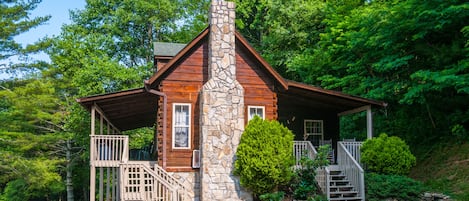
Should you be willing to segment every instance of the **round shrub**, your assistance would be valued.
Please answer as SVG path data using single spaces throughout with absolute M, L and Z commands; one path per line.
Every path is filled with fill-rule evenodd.
M 262 194 L 275 192 L 279 185 L 287 184 L 290 180 L 293 174 L 292 167 L 294 163 L 293 153 L 292 155 L 294 137 L 291 131 L 276 121 L 263 120 L 256 116 L 247 125 L 241 137 L 240 142 L 236 154 L 235 169 L 234 174 L 240 176 L 240 182 L 242 186 L 252 191 L 257 196 Z
M 393 136 L 389 138 L 386 134 L 382 134 L 377 138 L 370 139 L 364 142 L 361 148 L 361 160 L 366 166 L 370 170 L 377 173 L 384 174 L 389 174 L 404 175 L 408 173 L 410 169 L 416 162 L 416 158 L 412 154 L 408 146 L 404 141 L 397 137 Z

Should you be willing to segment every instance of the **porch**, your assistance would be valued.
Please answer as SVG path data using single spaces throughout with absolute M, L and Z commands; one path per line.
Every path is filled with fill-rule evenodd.
M 90 146 L 90 200 L 109 201 L 142 200 L 161 200 L 176 201 L 193 200 L 192 190 L 158 165 L 157 161 L 134 161 L 129 158 L 129 136 L 121 134 L 121 131 L 111 123 L 104 113 L 96 104 L 91 107 L 91 123 Z

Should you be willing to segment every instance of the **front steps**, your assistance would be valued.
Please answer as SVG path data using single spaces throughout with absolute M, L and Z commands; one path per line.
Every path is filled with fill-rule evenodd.
M 341 171 L 337 170 L 332 170 L 330 173 L 330 201 L 360 201 L 363 199 L 358 195 L 358 191 L 355 190 L 355 188 Z

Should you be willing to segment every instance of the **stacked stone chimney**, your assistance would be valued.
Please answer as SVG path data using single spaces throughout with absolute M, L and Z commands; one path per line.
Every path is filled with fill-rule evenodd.
M 225 201 L 238 200 L 252 200 L 251 194 L 247 193 L 240 187 L 239 178 L 233 175 L 235 155 L 244 127 L 244 92 L 243 88 L 236 79 L 235 33 L 235 4 L 232 2 L 226 2 L 222 0 L 212 0 L 209 16 L 210 27 L 209 42 L 209 54 L 208 73 L 209 79 L 203 87 L 201 94 L 201 139 L 200 137 L 201 153 L 200 184 L 201 189 L 200 196 L 201 200 L 221 200 Z

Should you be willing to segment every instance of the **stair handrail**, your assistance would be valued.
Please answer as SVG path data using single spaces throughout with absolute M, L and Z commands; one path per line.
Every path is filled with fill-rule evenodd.
M 137 162 L 135 161 L 126 163 L 122 163 L 120 167 L 121 171 L 121 193 L 122 193 L 121 197 L 125 199 L 126 198 L 125 191 L 126 184 L 125 180 L 127 177 L 125 174 L 127 169 L 132 168 L 141 168 L 146 174 L 150 175 L 154 182 L 157 182 L 161 184 L 170 192 L 171 196 L 171 200 L 176 201 L 191 200 L 192 195 L 190 191 L 179 181 L 177 179 L 170 175 L 163 169 L 157 165 L 154 166 L 155 170 L 153 170 L 148 166 L 142 163 Z M 145 195 L 144 189 L 145 189 L 143 181 L 140 181 L 141 186 L 140 189 L 141 192 L 134 194 L 140 194 L 137 199 L 146 199 L 144 193 Z M 165 194 L 160 190 L 156 190 L 159 192 Z M 136 196 L 131 198 L 136 199 Z
M 337 160 L 340 170 L 345 173 L 345 174 L 350 181 L 352 185 L 354 185 L 360 196 L 363 201 L 365 200 L 365 194 L 364 175 L 364 171 L 360 164 L 356 161 L 354 156 L 348 151 L 343 142 L 338 142 L 338 160 Z
M 295 168 L 301 168 L 301 166 L 300 161 L 304 154 L 305 154 L 304 151 L 306 151 L 307 156 L 309 159 L 313 159 L 316 157 L 317 153 L 316 149 L 314 147 L 310 141 L 294 141 L 294 148 L 295 164 Z M 318 185 L 323 193 L 326 194 L 328 201 L 330 198 L 330 171 L 329 169 L 326 165 L 325 167 L 321 167 L 317 169 L 316 170 L 316 174 L 315 178 Z

